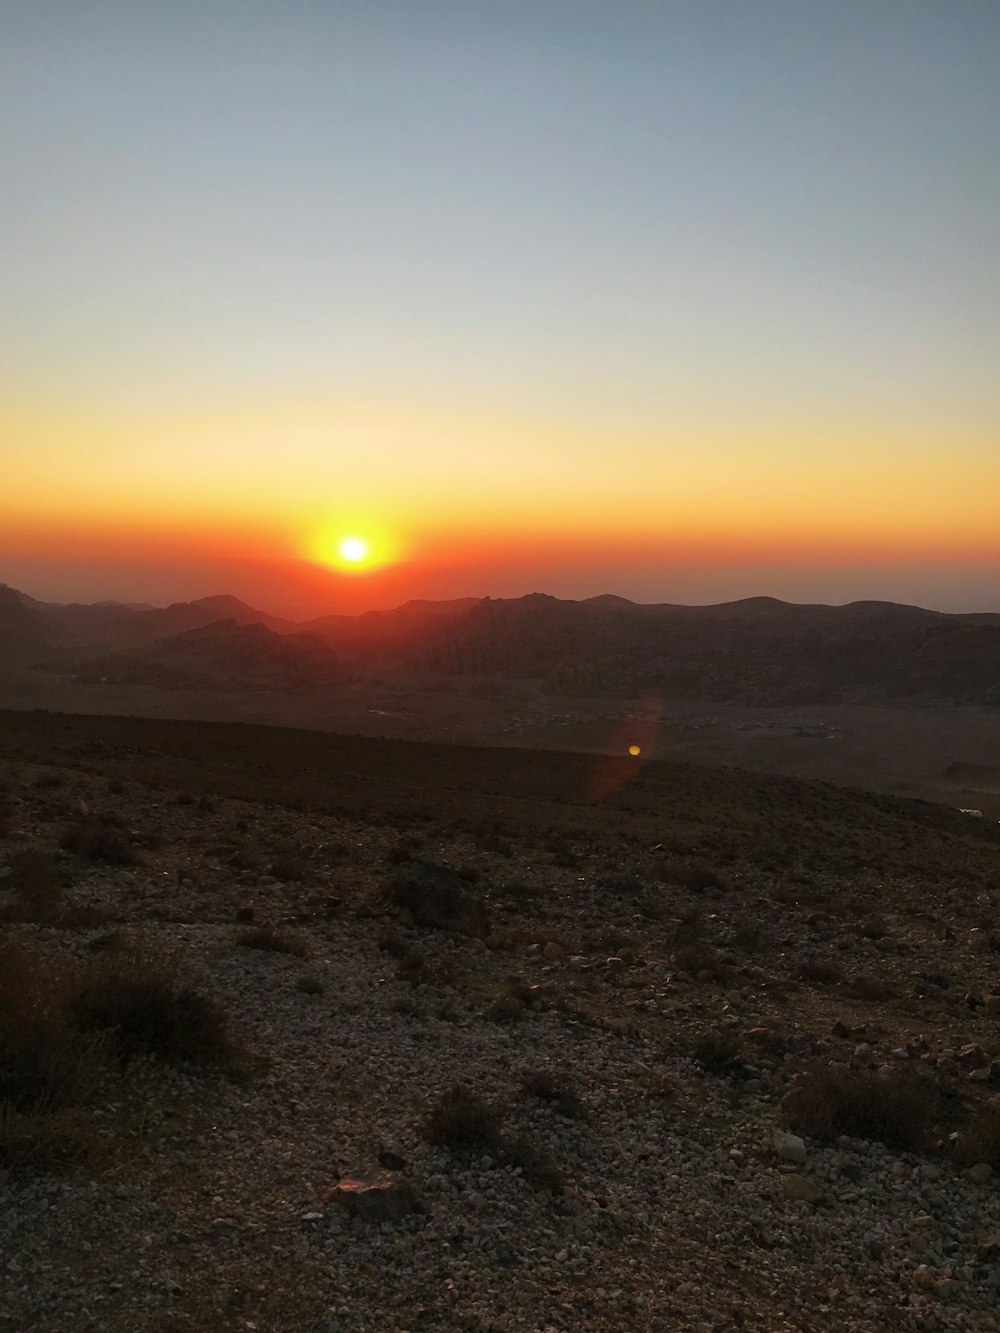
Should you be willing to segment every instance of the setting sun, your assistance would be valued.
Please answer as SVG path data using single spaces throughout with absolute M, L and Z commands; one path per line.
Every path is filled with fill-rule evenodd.
M 351 536 L 341 540 L 338 547 L 338 552 L 341 558 L 348 563 L 356 565 L 364 562 L 369 554 L 369 544 L 362 538 Z

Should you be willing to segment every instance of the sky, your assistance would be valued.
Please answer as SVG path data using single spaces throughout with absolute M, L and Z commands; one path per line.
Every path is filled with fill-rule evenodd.
M 709 602 L 764 593 L 802 602 L 885 598 L 953 610 L 1000 609 L 1000 5 L 988 0 L 137 0 L 0 0 L 0 579 L 41 599 L 165 601 L 228 592 L 293 616 L 391 605 L 412 596 L 618 593 L 642 601 Z M 365 544 L 360 561 L 339 554 L 344 537 Z

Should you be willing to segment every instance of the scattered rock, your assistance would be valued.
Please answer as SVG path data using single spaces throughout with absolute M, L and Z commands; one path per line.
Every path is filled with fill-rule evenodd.
M 414 1211 L 417 1205 L 415 1194 L 409 1182 L 400 1180 L 390 1171 L 384 1171 L 372 1176 L 342 1178 L 329 1196 L 331 1203 L 345 1207 L 349 1215 L 370 1222 L 397 1222 Z
M 782 1186 L 787 1197 L 794 1202 L 816 1203 L 823 1197 L 824 1191 L 818 1182 L 811 1177 L 796 1173 L 784 1176 L 782 1180 Z
M 783 1160 L 798 1164 L 806 1162 L 807 1152 L 804 1140 L 798 1136 L 781 1130 L 776 1130 L 773 1137 L 773 1145 L 779 1157 Z

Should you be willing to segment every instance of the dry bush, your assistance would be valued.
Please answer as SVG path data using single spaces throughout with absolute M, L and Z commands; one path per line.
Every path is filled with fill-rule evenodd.
M 8 884 L 15 894 L 15 916 L 20 920 L 50 921 L 59 915 L 64 903 L 64 891 L 60 868 L 52 857 L 33 849 L 27 849 L 18 853 L 11 859 Z
M 534 1186 L 558 1193 L 563 1187 L 563 1175 L 553 1160 L 520 1137 L 508 1138 L 502 1132 L 503 1111 L 494 1104 L 487 1102 L 468 1086 L 459 1084 L 446 1091 L 432 1107 L 424 1126 L 425 1136 L 431 1144 L 448 1148 L 452 1152 L 477 1156 L 489 1155 L 498 1161 L 520 1170 L 524 1178 Z
M 0 946 L 0 1167 L 48 1169 L 66 1165 L 92 1153 L 97 1143 L 82 1110 L 95 1092 L 107 1068 L 107 1042 L 98 1034 L 80 1034 L 69 1012 L 77 987 L 77 976 L 71 968 L 41 960 L 34 952 L 10 941 Z
M 409 912 L 417 925 L 451 931 L 475 938 L 484 938 L 490 933 L 489 916 L 484 901 L 468 889 L 471 873 L 453 870 L 449 867 L 423 862 L 397 875 L 390 883 L 387 890 L 389 901 Z
M 521 1137 L 503 1141 L 501 1152 L 503 1159 L 507 1164 L 520 1170 L 524 1179 L 536 1188 L 545 1189 L 553 1193 L 561 1193 L 565 1185 L 565 1181 L 563 1173 L 555 1161 L 546 1153 L 538 1149 Z
M 735 922 L 731 941 L 734 948 L 749 951 L 756 950 L 760 945 L 764 937 L 763 927 L 748 917 Z
M 556 1075 L 549 1071 L 538 1069 L 529 1069 L 524 1071 L 521 1077 L 521 1085 L 525 1093 L 553 1105 L 559 1114 L 570 1119 L 581 1119 L 584 1115 L 584 1107 L 577 1093 Z
M 991 1108 L 981 1113 L 959 1132 L 956 1139 L 954 1152 L 956 1161 L 962 1165 L 974 1165 L 986 1162 L 996 1170 L 1000 1170 L 1000 1110 Z
M 729 887 L 727 883 L 716 871 L 704 866 L 697 865 L 689 867 L 676 868 L 671 871 L 671 880 L 692 892 L 701 893 L 711 890 L 724 890 Z
M 740 1061 L 742 1049 L 741 1041 L 735 1032 L 726 1028 L 719 1028 L 703 1032 L 693 1043 L 690 1053 L 706 1072 L 717 1074 L 723 1074 L 732 1070 Z
M 225 1018 L 217 1004 L 185 983 L 174 965 L 141 953 L 125 954 L 114 952 L 92 963 L 83 971 L 71 1010 L 82 1032 L 107 1032 L 116 1050 L 124 1059 L 145 1053 L 172 1065 L 187 1061 L 236 1069 L 244 1053 L 231 1036 Z
M 277 855 L 269 867 L 268 872 L 273 878 L 286 882 L 300 882 L 306 879 L 309 873 L 309 864 L 307 858 L 300 853 L 294 852 Z
M 97 861 L 120 866 L 133 866 L 139 864 L 139 856 L 123 832 L 120 823 L 107 815 L 85 816 L 64 829 L 59 843 L 62 848 L 86 860 Z
M 848 984 L 851 993 L 860 1000 L 875 1002 L 885 1002 L 898 997 L 898 991 L 890 982 L 871 976 L 860 975 L 850 980 Z
M 467 1085 L 458 1084 L 443 1093 L 432 1107 L 425 1123 L 425 1136 L 431 1144 L 448 1148 L 453 1151 L 497 1155 L 503 1142 L 501 1133 L 502 1113 L 494 1104 L 487 1102 Z
M 789 1126 L 822 1140 L 830 1140 L 842 1135 L 880 1142 L 892 1148 L 916 1151 L 931 1145 L 939 1109 L 938 1095 L 926 1080 L 906 1070 L 883 1075 L 867 1071 L 851 1070 L 843 1066 L 828 1066 L 807 1076 L 785 1100 L 785 1116 Z
M 798 976 L 800 980 L 818 985 L 832 985 L 841 983 L 844 979 L 843 970 L 837 963 L 825 960 L 811 959 L 802 963 L 798 970 Z
M 299 938 L 268 925 L 261 925 L 242 932 L 237 939 L 237 946 L 261 951 L 285 954 L 305 959 L 308 953 L 308 948 L 304 941 Z
M 731 979 L 732 969 L 724 963 L 716 950 L 705 944 L 693 943 L 675 950 L 675 962 L 678 968 L 697 978 L 704 973 L 710 974 L 710 980 L 723 983 Z
M 645 891 L 645 884 L 636 874 L 619 870 L 600 876 L 597 881 L 597 886 L 611 893 L 626 896 L 641 894 Z

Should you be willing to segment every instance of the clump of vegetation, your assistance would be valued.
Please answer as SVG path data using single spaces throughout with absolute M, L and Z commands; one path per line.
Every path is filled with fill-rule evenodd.
M 70 1011 L 78 989 L 78 975 L 68 966 L 42 960 L 37 953 L 9 940 L 0 946 L 0 1124 L 8 1129 L 16 1118 L 22 1150 L 29 1151 L 28 1122 L 35 1122 L 39 1151 L 44 1157 L 46 1133 L 53 1116 L 66 1128 L 68 1112 L 86 1102 L 103 1073 L 106 1044 L 101 1037 L 81 1035 Z M 0 1133 L 0 1160 L 9 1162 L 10 1154 Z
M 622 871 L 615 871 L 601 875 L 597 882 L 599 887 L 611 893 L 626 896 L 630 896 L 644 892 L 645 886 L 642 880 L 636 875 L 630 872 Z
M 495 1105 L 486 1101 L 471 1088 L 463 1084 L 457 1084 L 442 1094 L 430 1110 L 425 1126 L 425 1136 L 431 1144 L 448 1148 L 452 1151 L 496 1155 L 504 1142 L 501 1134 L 502 1114 Z
M 457 1084 L 443 1094 L 432 1107 L 425 1123 L 425 1135 L 431 1144 L 444 1147 L 455 1153 L 490 1157 L 509 1166 L 520 1169 L 524 1178 L 536 1187 L 559 1193 L 564 1183 L 562 1173 L 553 1160 L 522 1138 L 510 1138 L 502 1132 L 503 1112 L 498 1106 L 487 1101 L 466 1085 Z
M 110 953 L 86 966 L 48 959 L 17 942 L 0 943 L 0 1166 L 11 1169 L 53 1170 L 95 1156 L 105 1145 L 89 1109 L 116 1062 L 143 1052 L 173 1064 L 188 1060 L 237 1068 L 242 1057 L 216 1005 L 181 982 L 174 971 L 151 958 Z
M 833 985 L 841 983 L 844 979 L 844 971 L 837 963 L 826 960 L 813 959 L 804 961 L 797 972 L 800 980 L 819 985 Z
M 981 1113 L 959 1132 L 955 1141 L 954 1155 L 958 1164 L 970 1166 L 985 1163 L 1000 1171 L 1000 1110 L 990 1108 Z
M 301 882 L 307 878 L 309 871 L 309 864 L 307 858 L 299 852 L 288 852 L 276 856 L 268 869 L 268 873 L 273 877 L 284 882 Z
M 707 1073 L 724 1074 L 730 1072 L 740 1061 L 742 1050 L 741 1041 L 735 1032 L 727 1028 L 718 1028 L 705 1031 L 694 1042 L 691 1051 L 692 1056 Z
M 240 934 L 237 941 L 238 946 L 266 952 L 280 953 L 302 958 L 308 955 L 308 946 L 298 937 L 279 930 L 271 925 L 261 925 L 248 929 Z
M 410 913 L 416 925 L 449 931 L 475 938 L 484 938 L 489 932 L 489 916 L 485 902 L 467 886 L 472 875 L 429 862 L 422 862 L 398 874 L 388 885 L 388 897 L 392 903 Z
M 932 1142 L 939 1109 L 937 1096 L 927 1081 L 906 1070 L 884 1075 L 867 1071 L 852 1070 L 842 1066 L 831 1066 L 813 1072 L 786 1098 L 785 1111 L 788 1125 L 819 1139 L 830 1140 L 843 1135 L 880 1142 L 892 1148 L 914 1150 L 926 1149 Z
M 124 1059 L 145 1053 L 172 1065 L 188 1061 L 202 1064 L 235 1067 L 242 1052 L 231 1036 L 223 1014 L 217 1004 L 184 982 L 175 966 L 141 953 L 113 953 L 93 962 L 80 976 L 71 1009 L 80 1031 L 108 1033 L 118 1054 Z
M 64 904 L 64 889 L 60 867 L 52 857 L 34 849 L 26 849 L 17 853 L 10 861 L 10 872 L 7 883 L 15 895 L 15 915 L 19 919 L 50 921 L 58 916 Z
M 561 1116 L 571 1119 L 581 1119 L 584 1115 L 584 1107 L 576 1091 L 551 1071 L 539 1069 L 529 1069 L 522 1072 L 521 1085 L 526 1094 L 537 1098 L 553 1106 Z
M 65 827 L 59 845 L 65 850 L 86 860 L 121 866 L 133 866 L 139 864 L 139 856 L 123 831 L 121 821 L 109 815 L 87 815 Z
M 675 950 L 675 961 L 678 967 L 696 979 L 716 982 L 724 984 L 732 978 L 732 968 L 724 962 L 716 950 L 704 943 L 693 943 Z

